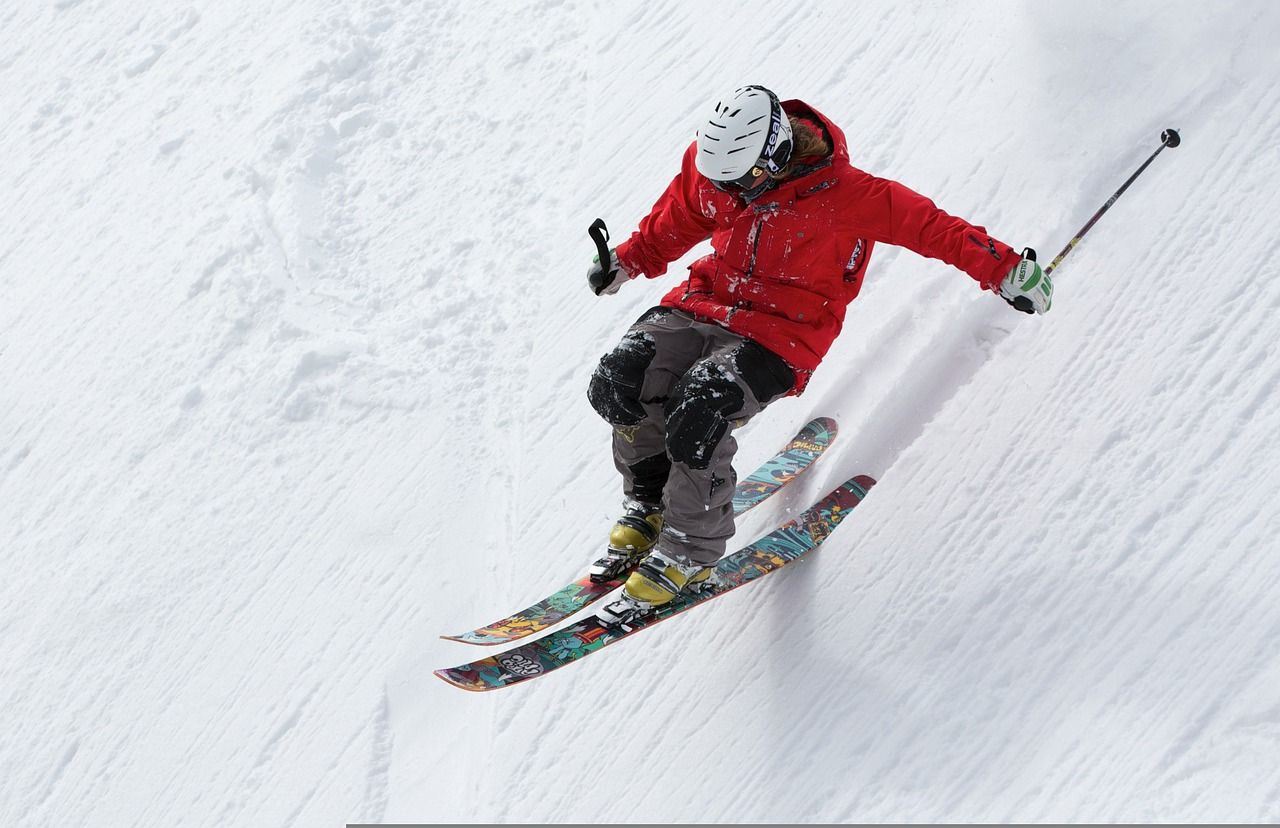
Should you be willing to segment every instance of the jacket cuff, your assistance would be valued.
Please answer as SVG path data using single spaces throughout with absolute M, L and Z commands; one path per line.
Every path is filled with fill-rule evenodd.
M 661 263 L 656 267 L 652 261 L 646 262 L 638 243 L 638 233 L 633 233 L 631 237 L 619 244 L 615 248 L 619 264 L 634 278 L 642 276 L 648 278 L 655 278 L 662 275 L 666 272 L 666 265 Z
M 1015 267 L 1021 259 L 1021 254 L 1006 244 L 996 241 L 997 248 L 1002 254 L 1001 259 L 995 262 L 986 278 L 978 280 L 984 289 L 994 292 L 998 292 L 1001 284 L 1008 273 Z

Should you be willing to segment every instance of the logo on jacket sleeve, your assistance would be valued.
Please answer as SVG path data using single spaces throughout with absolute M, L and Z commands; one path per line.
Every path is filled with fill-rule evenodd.
M 861 261 L 864 249 L 864 239 L 858 239 L 851 256 L 845 268 L 846 274 L 846 278 L 850 278 L 858 271 Z

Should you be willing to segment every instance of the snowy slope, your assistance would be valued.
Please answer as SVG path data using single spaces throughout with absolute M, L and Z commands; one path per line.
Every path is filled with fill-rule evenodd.
M 678 4 L 323 2 L 190 4 L 61 0 L 5 6 L 0 71 L 0 172 L 10 196 L 0 221 L 0 538 L 7 555 L 0 601 L 0 823 L 40 825 L 339 825 L 347 821 L 1280 820 L 1280 561 L 1276 560 L 1280 273 L 1271 252 L 1280 205 L 1280 6 L 1267 2 L 895 4 Z M 882 482 L 814 559 L 544 680 L 499 694 L 463 694 L 429 675 L 477 652 L 434 637 L 494 619 L 556 587 L 586 563 L 618 507 L 607 433 L 584 400 L 593 363 L 678 274 L 597 300 L 584 287 L 588 223 L 599 214 L 625 235 L 666 184 L 708 98 L 749 81 L 810 101 L 846 128 L 856 165 L 903 181 L 1010 242 L 1053 254 L 1173 126 L 1185 144 L 1164 153 L 1067 261 L 1050 316 L 1026 320 L 941 264 L 883 247 L 840 339 L 804 397 L 782 401 L 740 435 L 743 468 L 766 456 L 812 414 L 839 417 L 842 436 L 810 480 L 740 525 L 742 542 L 854 472 Z

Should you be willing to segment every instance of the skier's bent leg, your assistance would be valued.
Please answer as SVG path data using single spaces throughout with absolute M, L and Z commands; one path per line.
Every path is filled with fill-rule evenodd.
M 700 361 L 677 383 L 665 407 L 667 453 L 673 464 L 666 492 L 666 525 L 659 548 L 689 564 L 709 565 L 722 557 L 734 529 L 732 498 L 736 477 L 732 463 L 738 445 L 731 432 L 787 392 L 794 385 L 794 375 L 780 358 L 753 342 L 747 341 Z
M 660 503 L 670 468 L 666 452 L 662 405 L 677 377 L 699 355 L 681 356 L 687 348 L 687 325 L 666 308 L 654 308 L 642 315 L 613 350 L 602 358 L 590 382 L 588 396 L 591 405 L 614 429 L 612 443 L 615 464 L 623 478 L 626 498 L 653 506 Z M 688 359 L 678 373 L 671 370 L 671 363 L 679 364 L 682 359 Z
M 696 365 L 676 386 L 666 405 L 666 451 L 673 464 L 667 487 L 667 521 L 660 547 L 668 554 L 688 564 L 710 565 L 722 557 L 728 539 L 733 533 L 732 492 L 737 479 L 731 464 L 737 445 L 731 433 L 729 415 L 742 409 L 745 400 L 741 390 L 719 364 L 706 359 Z
M 647 311 L 626 334 L 616 348 L 602 358 L 588 389 L 588 398 L 597 412 L 613 426 L 612 442 L 614 463 L 623 478 L 624 514 L 613 527 L 605 554 L 593 562 L 589 573 L 594 582 L 610 581 L 628 572 L 656 543 L 663 523 L 662 502 L 671 467 L 665 444 L 663 404 L 677 378 L 701 355 L 701 339 L 690 330 L 691 317 L 682 317 L 662 307 Z

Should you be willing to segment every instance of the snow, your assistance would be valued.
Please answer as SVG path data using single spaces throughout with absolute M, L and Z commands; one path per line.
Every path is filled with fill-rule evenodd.
M 1280 432 L 1280 273 L 1273 252 L 1280 204 L 1280 7 L 1270 2 L 865 4 L 524 3 L 298 2 L 166 3 L 59 0 L 0 9 L 0 176 L 8 196 L 0 221 L 0 677 L 0 823 L 26 825 L 324 825 L 384 821 L 1280 821 L 1280 560 L 1276 434 Z M 464 694 L 430 676 L 481 651 L 435 637 L 495 620 L 579 575 L 619 508 L 607 432 L 584 398 L 593 364 L 684 270 L 598 300 L 587 291 L 588 224 L 599 215 L 623 238 L 666 185 L 707 101 L 745 82 L 809 101 L 845 128 L 856 165 L 903 182 L 1047 261 L 1174 126 L 1183 132 L 1066 260 L 1051 315 L 1025 319 L 945 265 L 881 246 L 843 334 L 803 397 L 781 401 L 739 434 L 741 469 L 767 457 L 811 415 L 838 417 L 842 435 L 803 484 L 740 522 L 742 544 L 851 475 L 870 472 L 882 482 L 815 557 L 545 679 L 494 694 Z

